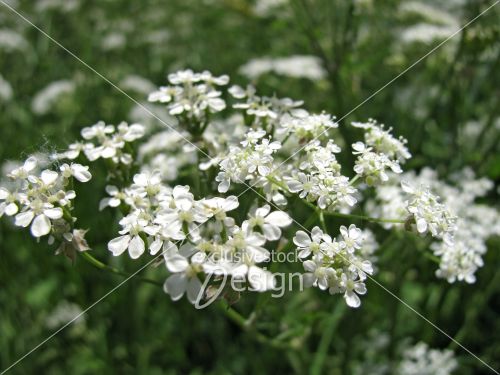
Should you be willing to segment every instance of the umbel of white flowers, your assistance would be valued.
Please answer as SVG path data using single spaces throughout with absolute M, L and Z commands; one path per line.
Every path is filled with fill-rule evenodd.
M 436 184 L 413 178 L 407 173 L 401 178 L 403 164 L 411 157 L 406 140 L 392 135 L 392 130 L 373 120 L 352 124 L 363 131 L 364 139 L 351 145 L 355 161 L 354 171 L 346 174 L 336 156 L 342 151 L 336 118 L 326 113 L 312 114 L 301 108 L 303 102 L 257 95 L 256 88 L 234 86 L 225 90 L 230 78 L 186 70 L 168 75 L 169 84 L 150 94 L 150 101 L 166 106 L 169 113 L 177 118 L 177 124 L 166 129 L 145 129 L 143 125 L 122 123 L 116 126 L 101 122 L 82 129 L 82 139 L 70 145 L 66 151 L 51 156 L 55 167 L 43 166 L 32 157 L 8 174 L 10 181 L 0 189 L 0 215 L 14 216 L 16 225 L 29 228 L 35 238 L 47 236 L 60 252 L 74 258 L 78 252 L 89 250 L 84 230 L 76 227 L 77 218 L 72 215 L 76 196 L 74 182 L 88 182 L 91 176 L 85 163 L 95 163 L 96 170 L 106 168 L 109 183 L 99 209 L 116 209 L 121 215 L 119 233 L 108 242 L 108 249 L 114 257 L 126 254 L 133 259 L 162 256 L 168 276 L 163 289 L 176 301 L 184 295 L 193 303 L 205 296 L 201 281 L 210 279 L 208 288 L 219 285 L 221 276 L 229 277 L 235 285 L 245 286 L 250 290 L 262 292 L 274 289 L 278 281 L 268 269 L 274 253 L 295 250 L 304 270 L 302 280 L 305 286 L 342 295 L 349 306 L 358 307 L 367 289 L 364 281 L 376 272 L 377 241 L 372 233 L 349 222 L 369 191 L 374 189 L 376 198 L 364 203 L 364 210 L 373 216 L 369 219 L 394 230 L 404 229 L 435 238 L 434 254 L 442 259 L 437 275 L 450 281 L 461 280 L 471 282 L 485 248 L 468 244 L 460 236 L 458 244 L 454 240 L 456 227 L 465 223 L 454 214 L 463 214 L 463 210 L 451 210 L 435 194 Z M 325 215 L 340 215 L 346 222 L 338 228 L 327 227 L 324 220 Z M 244 205 L 236 192 L 243 189 L 258 191 L 253 201 L 246 197 Z M 461 268 L 457 261 L 469 255 L 475 267 Z M 304 210 L 310 210 L 311 223 L 304 226 L 296 220 L 304 215 Z M 493 209 L 488 214 L 498 222 L 498 212 Z M 480 237 L 484 240 L 496 231 L 489 231 Z M 231 96 L 232 104 L 223 100 Z

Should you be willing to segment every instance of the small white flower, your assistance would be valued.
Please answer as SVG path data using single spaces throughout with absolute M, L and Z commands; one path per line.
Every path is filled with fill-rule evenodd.
M 300 258 L 307 258 L 311 254 L 317 254 L 320 250 L 320 245 L 325 235 L 321 229 L 317 225 L 312 229 L 310 237 L 306 232 L 300 230 L 297 231 L 293 239 L 294 244 L 298 246 L 299 251 L 298 256 Z
M 262 207 L 254 210 L 249 215 L 250 217 L 248 221 L 250 228 L 259 227 L 268 241 L 273 241 L 278 240 L 281 236 L 281 228 L 289 226 L 292 222 L 292 220 L 288 214 L 282 211 L 277 211 L 271 212 L 271 207 L 267 204 Z
M 351 224 L 348 229 L 344 226 L 340 226 L 340 232 L 342 236 L 343 242 L 348 252 L 353 252 L 362 248 L 362 231 L 353 224 Z
M 13 170 L 7 175 L 9 178 L 16 179 L 27 179 L 31 172 L 36 168 L 37 164 L 38 163 L 36 158 L 32 156 L 27 159 L 22 166 Z
M 78 181 L 83 182 L 88 182 L 91 178 L 92 176 L 90 172 L 88 171 L 89 167 L 80 165 L 81 164 L 72 163 L 71 165 L 65 164 L 64 164 L 60 167 L 60 171 L 62 172 L 63 177 L 68 178 L 72 176 L 76 178 Z
M 55 207 L 51 204 L 46 202 L 45 203 L 38 199 L 37 199 L 29 203 L 27 210 L 18 213 L 15 218 L 15 225 L 23 227 L 28 227 L 31 223 L 31 232 L 34 237 L 41 237 L 50 233 L 52 227 L 51 220 L 56 220 L 62 218 L 63 212 L 60 207 Z
M 164 254 L 166 268 L 173 273 L 166 280 L 164 284 L 164 289 L 165 293 L 169 294 L 173 301 L 179 300 L 186 293 L 189 301 L 193 304 L 202 297 L 202 284 L 197 274 L 203 271 L 202 266 L 204 262 L 205 258 L 204 254 L 198 252 L 193 255 L 193 249 L 189 246 L 184 246 L 178 251 L 174 244 L 170 243 L 168 249 Z

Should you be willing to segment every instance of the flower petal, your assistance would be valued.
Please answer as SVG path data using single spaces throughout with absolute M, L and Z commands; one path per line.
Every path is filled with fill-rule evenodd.
M 127 248 L 130 242 L 130 235 L 124 235 L 119 237 L 115 238 L 108 243 L 108 250 L 111 251 L 114 256 L 118 256 L 122 254 Z
M 183 295 L 186 290 L 187 282 L 187 276 L 183 273 L 177 273 L 168 277 L 164 284 L 163 288 L 165 292 L 170 295 L 172 300 L 175 301 L 179 300 Z
M 138 235 L 135 236 L 131 238 L 133 239 L 131 240 L 128 248 L 129 254 L 132 259 L 136 259 L 138 258 L 144 253 L 145 249 L 145 244 L 142 238 Z
M 32 223 L 31 228 L 31 232 L 34 237 L 40 237 L 45 235 L 49 233 L 51 229 L 51 223 L 49 219 L 46 215 L 42 214 L 36 216 Z

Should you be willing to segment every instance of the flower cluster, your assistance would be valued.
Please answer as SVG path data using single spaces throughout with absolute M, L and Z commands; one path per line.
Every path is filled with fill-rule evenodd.
M 270 252 L 264 246 L 266 242 L 279 240 L 282 235 L 281 228 L 292 224 L 289 215 L 281 211 L 272 211 L 268 205 L 250 210 L 248 218 L 240 226 L 236 225 L 235 219 L 226 214 L 240 206 L 236 196 L 195 199 L 188 186 L 176 186 L 172 189 L 163 184 L 158 174 L 141 173 L 134 176 L 134 184 L 120 192 L 116 187 L 110 186 L 106 189 L 111 196 L 103 201 L 102 206 L 117 206 L 123 203 L 129 213 L 120 220 L 120 236 L 108 242 L 108 249 L 117 257 L 126 251 L 133 260 L 143 255 L 147 247 L 151 255 L 155 255 L 162 249 L 167 269 L 173 274 L 165 281 L 164 289 L 176 301 L 185 293 L 193 304 L 202 298 L 200 278 L 204 279 L 207 275 L 228 276 L 240 283 L 248 282 L 253 290 L 262 291 L 272 289 L 274 285 L 272 275 L 257 265 L 270 259 Z M 183 243 L 179 249 L 177 242 Z
M 304 103 L 301 101 L 295 101 L 289 98 L 281 98 L 261 96 L 257 96 L 255 87 L 249 85 L 245 89 L 236 85 L 230 88 L 229 92 L 235 99 L 244 100 L 233 105 L 233 108 L 239 109 L 243 109 L 245 113 L 245 125 L 260 127 L 270 132 L 279 127 L 282 118 L 287 116 L 301 117 L 308 113 L 299 107 Z
M 444 241 L 438 241 L 431 244 L 431 249 L 439 259 L 439 268 L 435 274 L 440 278 L 444 278 L 451 283 L 457 281 L 476 282 L 475 273 L 483 264 L 482 256 L 487 252 L 486 240 L 490 237 L 500 234 L 500 214 L 495 208 L 473 202 L 478 197 L 484 196 L 493 186 L 492 182 L 486 179 L 476 179 L 473 172 L 467 169 L 452 177 L 453 185 L 440 181 L 436 172 L 428 168 L 424 168 L 419 175 L 409 172 L 402 175 L 403 182 L 403 189 L 397 185 L 400 181 L 392 177 L 387 185 L 379 187 L 376 192 L 376 199 L 367 203 L 368 212 L 376 216 L 407 219 L 407 226 L 414 227 L 418 231 L 435 233 L 438 237 L 443 237 Z M 444 198 L 442 203 L 438 202 L 435 195 L 430 191 L 435 192 Z M 388 229 L 397 224 L 387 223 L 383 225 Z M 420 186 L 425 188 L 416 189 L 412 186 Z M 408 221 L 408 216 L 409 210 L 416 213 L 411 213 Z M 409 190 L 410 200 L 408 194 L 404 189 Z
M 299 197 L 305 199 L 309 202 L 316 202 L 319 208 L 323 209 L 334 210 L 340 207 L 347 206 L 351 207 L 355 205 L 357 201 L 355 194 L 357 190 L 350 182 L 348 177 L 341 175 L 340 171 L 341 167 L 336 158 L 335 154 L 342 150 L 331 140 L 323 147 L 318 139 L 307 145 L 304 149 L 304 156 L 300 159 L 298 169 L 294 169 L 290 176 L 286 176 L 285 179 L 290 192 L 299 194 Z
M 230 146 L 227 156 L 221 160 L 219 164 L 221 170 L 215 180 L 219 182 L 218 191 L 222 193 L 227 192 L 232 181 L 239 183 L 247 181 L 256 184 L 260 178 L 268 176 L 273 169 L 273 154 L 282 147 L 279 141 L 271 141 L 270 138 L 264 138 L 267 133 L 263 130 L 250 130 L 245 136 L 244 140 L 240 142 L 241 146 Z
M 38 170 L 38 160 L 34 157 L 29 157 L 20 167 L 13 169 L 7 176 L 11 179 L 12 189 L 0 187 L 0 215 L 15 216 L 15 225 L 26 228 L 30 227 L 31 234 L 37 238 L 49 235 L 49 243 L 59 242 L 57 253 L 63 253 L 73 258 L 76 251 L 84 251 L 89 249 L 84 237 L 85 231 L 73 228 L 76 218 L 71 216 L 72 202 L 77 195 L 71 188 L 74 179 L 81 182 L 87 182 L 92 178 L 87 166 L 77 164 L 64 164 L 60 166 L 58 171 L 48 169 Z
M 215 77 L 209 72 L 196 73 L 189 69 L 167 75 L 171 86 L 161 86 L 158 91 L 151 93 L 148 98 L 150 102 L 157 102 L 167 104 L 170 115 L 180 116 L 182 121 L 193 122 L 198 126 L 207 123 L 210 113 L 216 113 L 226 109 L 226 103 L 221 97 L 221 92 L 216 90 L 216 86 L 224 86 L 228 84 L 229 78 L 226 74 L 219 77 Z
M 446 206 L 439 202 L 439 198 L 430 191 L 429 188 L 422 186 L 415 188 L 405 181 L 402 181 L 401 185 L 404 192 L 408 193 L 410 197 L 406 204 L 406 208 L 411 216 L 411 221 L 407 221 L 408 225 L 415 224 L 418 233 L 423 234 L 430 232 L 433 237 L 443 239 L 446 244 L 453 244 L 453 237 L 456 227 L 456 217 L 448 210 Z
M 106 125 L 102 120 L 94 125 L 82 129 L 81 135 L 84 140 L 83 142 L 77 142 L 69 145 L 69 150 L 54 156 L 58 159 L 68 159 L 73 160 L 79 157 L 80 153 L 83 152 L 87 159 L 92 162 L 101 158 L 105 159 L 109 159 L 116 164 L 120 164 L 128 165 L 132 163 L 133 157 L 127 144 L 143 137 L 145 132 L 144 126 L 137 124 L 133 124 L 129 125 L 125 122 L 121 122 L 118 126 L 110 125 Z
M 352 145 L 353 153 L 357 158 L 354 169 L 357 175 L 363 178 L 368 185 L 372 186 L 387 182 L 389 178 L 385 170 L 390 170 L 395 173 L 403 173 L 399 164 L 412 157 L 406 146 L 407 140 L 401 137 L 398 139 L 391 134 L 391 129 L 386 130 L 383 125 L 379 125 L 376 121 L 370 119 L 367 123 L 360 123 L 356 122 L 352 123 L 353 126 L 364 130 L 364 134 L 365 142 L 357 142 Z
M 365 278 L 373 273 L 373 267 L 370 261 L 362 258 L 363 240 L 363 232 L 353 224 L 349 228 L 340 226 L 340 239 L 333 239 L 318 227 L 313 227 L 310 237 L 305 231 L 298 231 L 293 239 L 294 243 L 297 247 L 299 257 L 304 260 L 303 265 L 305 270 L 304 279 L 306 286 L 315 286 L 322 290 L 328 290 L 330 294 L 343 294 L 347 304 L 351 307 L 358 308 L 361 303 L 359 296 L 366 293 Z
M 311 114 L 300 107 L 303 102 L 256 95 L 256 88 L 232 86 L 228 91 L 236 100 L 234 114 L 227 118 L 215 118 L 226 106 L 221 88 L 229 82 L 228 76 L 214 77 L 208 72 L 197 73 L 187 70 L 168 75 L 170 84 L 151 94 L 149 100 L 166 104 L 169 114 L 176 117 L 178 124 L 167 130 L 145 129 L 144 125 L 121 123 L 116 126 L 100 122 L 81 131 L 82 141 L 71 144 L 68 150 L 52 157 L 56 162 L 75 161 L 82 153 L 90 162 L 105 158 L 101 166 L 107 168 L 106 197 L 101 200 L 99 209 L 119 209 L 119 233 L 107 243 L 108 250 L 115 256 L 127 254 L 132 260 L 149 256 L 161 258 L 170 274 L 164 283 L 164 290 L 176 301 L 186 294 L 189 301 L 196 304 L 214 296 L 214 289 L 239 291 L 241 287 L 257 291 L 273 290 L 277 279 L 266 267 L 277 252 L 295 245 L 304 268 L 303 284 L 343 295 L 348 306 L 360 307 L 360 296 L 366 293 L 365 280 L 374 270 L 378 245 L 374 234 L 353 224 L 341 225 L 337 237 L 315 226 L 310 234 L 303 231 L 293 234 L 287 229 L 294 221 L 292 213 L 320 222 L 326 228 L 325 215 L 360 219 L 366 216 L 353 213 L 369 187 L 375 186 L 375 198 L 364 204 L 370 221 L 380 222 L 388 229 L 396 227 L 430 235 L 442 241 L 431 244 L 435 255 L 441 258 L 437 277 L 473 282 L 476 269 L 481 266 L 487 237 L 500 232 L 484 221 L 499 222 L 497 211 L 475 204 L 474 199 L 492 187 L 483 182 L 463 184 L 461 189 L 438 183 L 436 178 L 417 178 L 410 173 L 403 174 L 400 165 L 411 156 L 403 138 L 395 138 L 388 129 L 372 120 L 352 125 L 364 130 L 364 141 L 353 144 L 355 156 L 354 178 L 343 175 L 339 155 L 344 140 L 336 141 L 338 124 L 334 117 L 325 113 Z M 74 227 L 76 218 L 72 217 L 73 181 L 87 182 L 91 177 L 87 167 L 75 162 L 57 166 L 57 171 L 47 169 L 37 172 L 37 159 L 31 158 L 8 174 L 14 184 L 12 188 L 0 188 L 0 215 L 13 216 L 18 226 L 29 227 L 34 238 L 50 235 L 49 241 L 59 243 L 58 251 L 73 258 L 77 252 L 89 249 L 84 230 Z M 257 192 L 255 199 L 241 199 L 233 195 L 221 196 L 238 185 Z M 146 138 L 137 148 L 132 142 Z M 442 203 L 434 191 L 447 198 Z M 192 139 L 195 143 L 183 144 L 185 139 Z M 456 227 L 460 232 L 453 239 Z
M 449 375 L 459 366 L 452 350 L 447 350 L 431 349 L 426 343 L 420 342 L 404 351 L 402 360 L 397 369 L 397 373 L 403 375 Z
M 287 134 L 292 133 L 300 140 L 308 140 L 317 139 L 321 137 L 326 137 L 329 129 L 337 128 L 338 125 L 330 115 L 324 113 L 317 115 L 311 115 L 305 114 L 298 116 L 284 116 L 281 122 L 281 127 L 285 130 Z

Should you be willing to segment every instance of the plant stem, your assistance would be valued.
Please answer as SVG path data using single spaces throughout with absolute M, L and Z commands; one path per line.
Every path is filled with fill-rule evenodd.
M 269 346 L 273 348 L 286 350 L 295 349 L 295 348 L 287 344 L 280 342 L 275 339 L 270 338 L 259 332 L 254 329 L 251 324 L 251 319 L 247 319 L 245 318 L 235 310 L 225 303 L 222 302 L 218 305 L 221 310 L 226 316 L 243 330 L 248 333 L 253 337 L 259 342 Z
M 324 330 L 320 340 L 319 346 L 310 369 L 310 375 L 320 375 L 328 352 L 329 347 L 333 338 L 333 335 L 342 315 L 345 310 L 345 304 L 341 303 L 337 303 L 333 311 L 330 316 L 328 316 Z
M 132 275 L 102 262 L 94 257 L 87 251 L 85 252 L 81 252 L 79 253 L 84 260 L 96 268 L 107 271 L 114 274 L 119 275 L 123 277 L 129 277 Z M 148 283 L 153 285 L 162 287 L 163 283 L 150 279 L 141 277 L 137 277 L 138 280 Z

